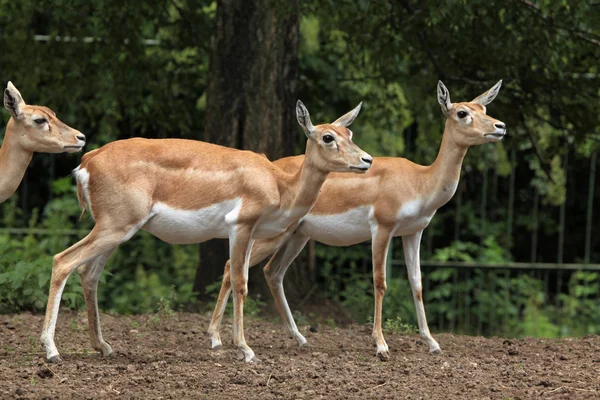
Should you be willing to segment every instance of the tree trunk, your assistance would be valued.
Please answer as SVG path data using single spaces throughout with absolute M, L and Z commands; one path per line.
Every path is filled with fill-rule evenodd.
M 294 121 L 295 87 L 298 67 L 299 13 L 297 1 L 257 0 L 219 0 L 217 4 L 216 27 L 213 37 L 206 105 L 205 140 L 217 144 L 264 153 L 272 160 L 293 154 L 297 143 L 303 136 Z M 229 253 L 228 241 L 217 239 L 200 244 L 200 259 L 194 286 L 200 298 L 206 298 L 205 288 L 221 276 Z

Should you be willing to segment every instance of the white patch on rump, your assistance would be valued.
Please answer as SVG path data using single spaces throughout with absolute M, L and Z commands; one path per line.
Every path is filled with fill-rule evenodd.
M 150 213 L 151 217 L 141 229 L 149 232 L 167 243 L 176 244 L 187 244 L 200 243 L 213 238 L 228 238 L 230 226 L 235 224 L 242 202 L 240 198 L 228 200 L 197 210 L 184 210 L 171 207 L 163 203 L 154 204 Z
M 90 201 L 88 185 L 90 175 L 88 171 L 84 168 L 78 167 L 74 169 L 73 174 L 77 182 L 81 185 L 83 193 L 83 198 L 85 202 L 86 202 L 88 206 L 88 210 L 89 210 L 93 217 Z

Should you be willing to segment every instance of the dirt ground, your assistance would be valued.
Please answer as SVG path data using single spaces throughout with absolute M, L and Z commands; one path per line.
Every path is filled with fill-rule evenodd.
M 210 320 L 204 314 L 184 314 L 152 320 L 151 316 L 102 316 L 104 338 L 110 342 L 117 355 L 104 359 L 89 347 L 86 329 L 86 314 L 63 312 L 60 316 L 55 339 L 64 361 L 59 364 L 46 364 L 38 340 L 43 316 L 26 314 L 16 315 L 0 315 L 0 398 L 94 399 L 99 398 L 188 399 L 215 399 L 234 398 L 253 399 L 296 398 L 300 399 L 375 398 L 428 399 L 587 399 L 600 398 L 600 338 L 596 336 L 579 339 L 514 339 L 472 337 L 443 334 L 435 335 L 444 351 L 439 355 L 431 355 L 423 341 L 416 335 L 386 334 L 392 357 L 390 361 L 381 362 L 375 356 L 375 346 L 370 336 L 370 327 L 362 325 L 339 328 L 320 326 L 312 333 L 308 326 L 301 328 L 310 345 L 299 350 L 280 325 L 260 320 L 248 320 L 246 326 L 246 339 L 262 362 L 247 364 L 237 360 L 237 353 L 231 344 L 231 321 L 226 321 L 222 336 L 225 347 L 216 351 L 209 350 L 209 339 L 203 334 Z

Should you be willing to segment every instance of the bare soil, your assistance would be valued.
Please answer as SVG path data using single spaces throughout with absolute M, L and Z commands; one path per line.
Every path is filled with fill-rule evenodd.
M 42 316 L 27 314 L 0 316 L 0 398 L 94 399 L 99 398 L 187 399 L 222 398 L 266 399 L 283 398 L 313 399 L 372 398 L 433 399 L 600 399 L 600 338 L 596 336 L 576 339 L 512 339 L 459 336 L 450 334 L 435 334 L 444 353 L 437 355 L 429 355 L 427 345 L 416 335 L 386 334 L 392 357 L 390 361 L 377 360 L 369 326 L 357 325 L 341 328 L 319 327 L 316 333 L 306 327 L 301 328 L 310 345 L 299 350 L 280 325 L 261 320 L 248 320 L 246 326 L 246 338 L 262 362 L 247 364 L 237 360 L 237 352 L 231 344 L 231 323 L 227 320 L 223 332 L 224 349 L 214 351 L 209 349 L 209 341 L 204 332 L 210 322 L 206 314 L 178 314 L 174 317 L 163 317 L 158 321 L 150 316 L 102 316 L 104 338 L 111 343 L 116 356 L 104 359 L 89 347 L 86 329 L 86 313 L 61 313 L 55 338 L 63 359 L 61 364 L 46 364 L 38 339 L 42 324 Z

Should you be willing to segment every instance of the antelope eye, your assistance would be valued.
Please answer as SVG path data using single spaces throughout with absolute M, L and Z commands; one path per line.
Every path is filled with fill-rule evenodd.
M 322 139 L 323 139 L 324 142 L 328 144 L 329 143 L 331 143 L 334 139 L 335 138 L 331 135 L 329 134 L 325 134 L 327 135 L 324 135 Z
M 34 120 L 35 123 L 40 125 L 46 122 L 47 122 L 47 120 L 43 118 L 39 118 Z
M 465 118 L 468 114 L 467 112 L 463 111 L 458 111 L 457 114 L 458 117 L 462 119 L 463 118 Z

